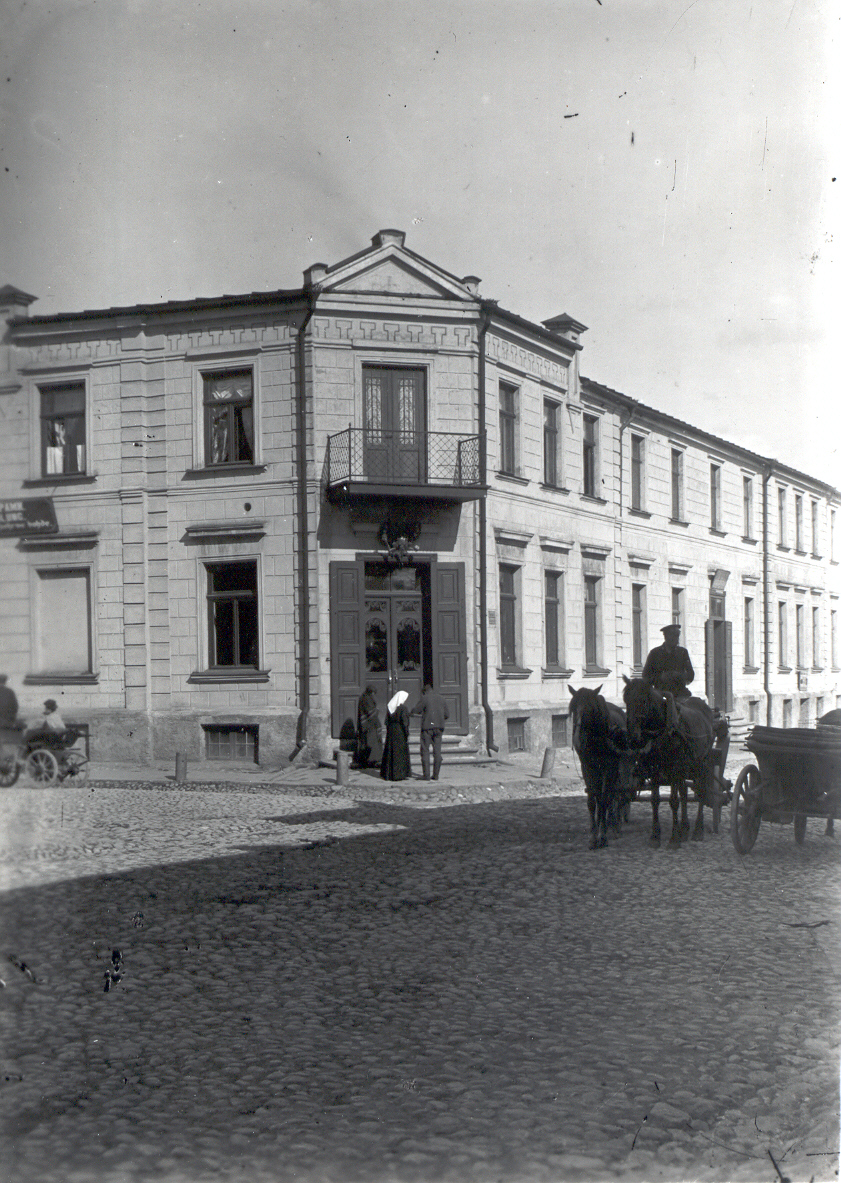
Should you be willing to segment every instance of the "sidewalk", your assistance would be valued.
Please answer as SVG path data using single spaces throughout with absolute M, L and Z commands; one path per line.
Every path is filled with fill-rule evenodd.
M 554 761 L 547 777 L 542 777 L 543 753 L 516 753 L 490 763 L 443 764 L 438 783 L 421 780 L 418 759 L 413 777 L 401 782 L 383 781 L 375 770 L 348 769 L 347 781 L 340 784 L 336 767 L 324 764 L 313 767 L 288 766 L 283 768 L 212 761 L 187 763 L 185 780 L 175 782 L 175 761 L 158 761 L 151 765 L 129 764 L 91 760 L 89 784 L 150 784 L 182 789 L 235 787 L 266 791 L 303 790 L 305 795 L 327 796 L 336 793 L 363 800 L 440 803 L 532 797 L 584 796 L 584 788 L 578 760 L 572 748 L 556 749 Z M 733 783 L 743 767 L 754 760 L 740 745 L 731 747 L 725 774 Z M 664 800 L 667 804 L 668 788 L 663 788 Z
M 321 795 L 336 793 L 371 800 L 413 800 L 435 802 L 473 798 L 492 800 L 502 797 L 580 795 L 584 792 L 577 760 L 571 749 L 557 750 L 550 776 L 541 778 L 543 754 L 523 753 L 490 763 L 443 765 L 438 782 L 423 781 L 419 768 L 410 779 L 398 782 L 384 781 L 374 769 L 366 770 L 349 769 L 345 783 L 339 783 L 336 766 L 296 767 L 275 768 L 213 761 L 188 763 L 184 781 L 175 782 L 175 761 L 158 761 L 151 765 L 128 764 L 91 760 L 89 781 L 92 785 L 142 783 L 183 789 L 234 786 L 241 791 L 246 786 L 264 791 L 294 789 Z

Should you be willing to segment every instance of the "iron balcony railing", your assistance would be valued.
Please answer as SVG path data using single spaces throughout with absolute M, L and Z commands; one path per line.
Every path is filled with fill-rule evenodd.
M 380 485 L 477 487 L 481 484 L 479 442 L 479 436 L 463 437 L 453 433 L 350 428 L 328 439 L 326 465 L 327 486 L 343 483 L 364 483 Z

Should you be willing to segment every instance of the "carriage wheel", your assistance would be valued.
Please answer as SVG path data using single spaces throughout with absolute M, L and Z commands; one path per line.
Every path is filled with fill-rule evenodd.
M 754 845 L 759 832 L 761 820 L 761 773 L 755 765 L 748 765 L 740 771 L 735 785 L 731 813 L 731 834 L 735 850 L 740 854 L 747 854 Z
M 70 750 L 63 755 L 61 770 L 61 780 L 69 784 L 82 785 L 87 781 L 89 769 L 89 761 L 80 751 Z
M 19 776 L 20 768 L 17 758 L 14 754 L 5 753 L 0 758 L 0 787 L 9 787 L 15 784 Z
M 48 786 L 54 784 L 58 777 L 58 764 L 52 752 L 46 749 L 36 749 L 27 756 L 25 764 L 27 774 L 32 781 L 41 786 Z
M 802 845 L 805 838 L 807 822 L 807 815 L 802 813 L 795 813 L 794 818 L 794 834 L 795 840 L 798 845 Z

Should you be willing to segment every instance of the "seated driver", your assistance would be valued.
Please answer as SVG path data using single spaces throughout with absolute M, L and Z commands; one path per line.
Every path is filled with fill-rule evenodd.
M 687 650 L 678 644 L 680 637 L 680 624 L 668 624 L 660 630 L 664 636 L 664 643 L 649 651 L 642 673 L 642 679 L 663 693 L 669 692 L 677 699 L 685 699 L 691 697 L 687 685 L 694 680 L 694 671 Z
M 48 699 L 43 702 L 44 711 L 38 725 L 26 731 L 23 741 L 28 742 L 34 739 L 45 738 L 50 738 L 67 730 L 66 726 L 58 710 L 56 700 Z

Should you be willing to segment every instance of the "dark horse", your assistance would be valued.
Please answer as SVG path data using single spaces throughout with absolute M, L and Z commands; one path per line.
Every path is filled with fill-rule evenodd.
M 697 842 L 703 839 L 703 809 L 705 803 L 713 804 L 713 763 L 714 717 L 710 708 L 701 699 L 691 698 L 676 701 L 672 695 L 663 695 L 641 679 L 629 679 L 625 676 L 624 698 L 630 744 L 637 752 L 639 772 L 651 785 L 652 817 L 651 843 L 660 845 L 659 802 L 661 784 L 669 784 L 673 824 L 669 847 L 677 848 L 690 832 L 687 807 L 687 780 L 693 780 L 699 804 L 691 838 Z
M 590 849 L 607 846 L 608 827 L 618 838 L 620 814 L 623 809 L 627 810 L 627 799 L 623 787 L 627 776 L 623 777 L 622 763 L 628 763 L 628 750 L 625 714 L 620 708 L 608 703 L 600 693 L 601 687 L 575 689 L 570 685 L 570 711 L 573 721 L 572 745 L 580 760 L 591 819 Z

